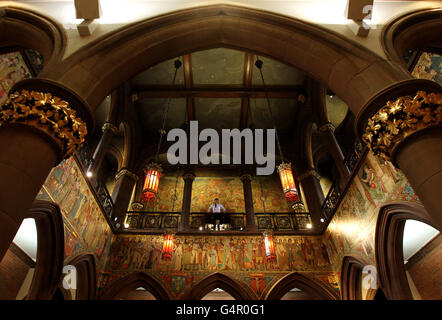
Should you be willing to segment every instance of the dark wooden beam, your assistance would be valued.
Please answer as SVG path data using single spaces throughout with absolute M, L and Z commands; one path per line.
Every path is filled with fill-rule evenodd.
M 188 117 L 188 121 L 195 120 L 195 110 L 194 99 L 191 97 L 187 97 L 186 100 L 186 105 Z
M 252 86 L 252 78 L 253 68 L 254 54 L 250 53 L 246 53 L 245 55 L 245 59 L 244 74 L 243 84 L 245 88 L 251 88 Z M 249 106 L 249 95 L 247 94 L 248 95 L 242 97 L 241 109 L 240 118 L 240 128 L 241 130 L 247 127 L 248 122 Z
M 191 54 L 187 54 L 183 56 L 184 76 L 184 82 L 185 80 L 184 87 L 187 89 L 191 89 L 193 86 L 192 65 L 191 62 Z M 188 121 L 195 120 L 195 110 L 194 97 L 190 95 L 186 95 L 186 107 L 188 119 Z
M 191 63 L 191 59 L 190 54 L 187 54 L 183 56 L 184 77 L 184 79 L 186 88 L 191 88 L 193 85 L 192 68 Z
M 242 86 L 231 86 L 217 85 L 215 86 L 201 86 L 190 88 L 186 88 L 183 86 L 155 86 L 139 88 L 136 89 L 132 92 L 137 94 L 140 101 L 141 100 L 147 98 L 163 98 L 167 97 L 178 98 L 196 97 L 205 98 L 241 98 L 245 97 L 264 98 L 266 90 L 269 98 L 297 98 L 299 94 L 305 94 L 304 86 L 270 86 L 266 87 L 258 86 L 254 86 L 249 88 Z

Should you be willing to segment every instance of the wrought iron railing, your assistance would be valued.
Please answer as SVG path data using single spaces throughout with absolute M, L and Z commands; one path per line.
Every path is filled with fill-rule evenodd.
M 340 202 L 341 197 L 343 197 L 345 193 L 345 189 L 342 191 L 336 180 L 332 185 L 323 203 L 322 208 L 323 218 L 325 222 L 331 218 Z M 367 148 L 361 140 L 357 139 L 354 144 L 352 149 L 345 158 L 344 162 L 347 167 L 351 172 L 349 180 L 345 182 L 347 184 L 351 183 L 352 178 L 354 175 L 353 171 L 358 169 L 358 164 L 361 159 L 367 152 Z
M 105 185 L 100 179 L 95 178 L 89 180 L 90 184 L 92 187 L 103 210 L 107 217 L 111 218 L 112 213 L 114 205 L 112 198 L 108 190 Z M 87 144 L 83 144 L 83 146 L 78 150 L 76 154 L 84 172 L 86 173 L 89 167 L 92 162 L 92 154 Z
M 345 158 L 344 162 L 348 169 L 352 172 L 364 152 L 366 148 L 366 147 L 361 140 L 357 139 L 354 144 L 353 149 L 349 152 Z
M 334 211 L 336 206 L 337 206 L 339 199 L 341 195 L 338 188 L 337 189 L 336 183 L 333 183 L 323 203 L 322 207 L 322 211 L 324 216 L 324 220 L 328 220 L 330 218 Z
M 125 230 L 138 231 L 152 231 L 177 230 L 182 216 L 179 212 L 163 212 L 141 211 L 128 211 L 126 217 Z M 255 213 L 255 222 L 259 231 L 268 230 L 293 232 L 307 230 L 311 229 L 311 221 L 310 214 L 306 213 Z M 215 219 L 221 218 L 219 224 L 225 224 L 223 231 L 243 231 L 247 230 L 246 217 L 246 213 L 224 213 Z M 192 212 L 189 216 L 189 231 L 212 231 L 212 226 L 210 221 L 213 217 L 211 213 L 197 212 Z
M 309 213 L 255 213 L 255 220 L 258 230 L 290 231 L 297 231 L 308 230 L 312 228 L 312 223 L 311 218 Z
M 181 217 L 181 212 L 163 212 L 141 211 L 128 211 L 126 217 L 126 225 L 123 227 L 127 230 L 163 230 L 178 229 Z

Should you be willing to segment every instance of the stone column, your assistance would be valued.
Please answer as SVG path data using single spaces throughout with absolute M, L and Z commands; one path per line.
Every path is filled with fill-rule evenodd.
M 180 224 L 179 231 L 185 231 L 189 230 L 189 218 L 191 206 L 192 185 L 195 178 L 195 175 L 192 173 L 185 173 L 183 176 L 184 184 L 183 197 L 181 215 L 181 220 Z
M 131 197 L 135 184 L 139 178 L 137 175 L 130 171 L 126 168 L 122 168 L 115 176 L 116 182 L 112 195 L 114 206 L 112 213 L 112 220 L 115 225 L 119 223 L 122 228 L 124 221 L 128 208 Z
M 363 140 L 374 153 L 390 161 L 403 172 L 421 201 L 434 225 L 440 230 L 442 226 L 442 205 L 440 192 L 442 184 L 442 120 L 441 116 L 442 104 L 442 87 L 435 82 L 415 79 L 397 84 L 381 92 L 368 103 L 357 120 L 359 132 L 364 132 Z M 384 106 L 371 116 L 366 116 L 376 107 Z
M 140 211 L 143 209 L 144 205 L 142 201 L 143 194 L 143 190 L 145 179 L 145 174 L 143 169 L 143 174 L 142 174 L 140 179 L 137 181 L 135 193 L 134 200 L 131 205 L 131 207 L 130 209 L 134 211 Z
M 118 128 L 112 123 L 106 122 L 101 129 L 103 133 L 99 142 L 95 150 L 92 158 L 92 162 L 89 166 L 88 171 L 91 175 L 91 176 L 94 181 L 102 164 L 102 162 L 111 142 L 113 136 L 118 132 Z
M 34 78 L 19 82 L 11 89 L 9 98 L 0 108 L 0 262 L 8 249 L 17 231 L 51 169 L 62 160 L 71 156 L 80 146 L 84 142 L 87 132 L 91 130 L 93 121 L 91 114 L 83 101 L 73 93 L 54 82 Z
M 345 159 L 344 155 L 334 134 L 335 127 L 329 122 L 319 127 L 319 131 L 321 132 L 327 146 L 328 150 L 330 153 L 338 170 L 339 174 L 341 178 L 341 187 L 343 188 L 348 180 L 351 174 L 349 170 L 345 164 Z
M 320 220 L 322 216 L 322 204 L 324 201 L 324 195 L 319 181 L 320 177 L 314 169 L 311 169 L 303 173 L 298 176 L 297 179 L 302 185 L 303 190 L 306 197 L 305 201 L 307 201 L 307 203 L 312 222 L 312 230 L 319 231 L 321 228 L 321 224 Z
M 257 231 L 257 228 L 255 223 L 254 214 L 253 198 L 252 193 L 252 189 L 251 182 L 252 178 L 251 174 L 245 173 L 246 174 L 242 174 L 240 178 L 243 184 L 243 188 L 245 207 L 246 215 L 247 231 Z

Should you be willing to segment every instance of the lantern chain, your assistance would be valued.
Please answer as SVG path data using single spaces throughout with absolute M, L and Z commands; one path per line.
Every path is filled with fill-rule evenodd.
M 259 69 L 263 86 L 267 104 L 268 109 L 272 123 L 272 125 L 275 131 L 275 135 L 277 144 L 281 159 L 282 162 L 284 160 L 281 146 L 276 126 L 271 108 L 270 103 L 270 99 L 269 99 L 267 90 L 265 84 L 263 73 L 262 71 L 263 61 L 259 59 L 258 55 L 255 64 L 255 66 Z
M 155 159 L 155 160 L 158 164 L 158 159 L 161 145 L 163 136 L 166 132 L 165 131 L 165 127 L 168 113 L 170 108 L 171 98 L 169 95 L 166 107 L 163 118 L 162 127 L 160 131 L 160 136 L 156 154 Z M 175 84 L 177 73 L 179 68 L 181 67 L 182 63 L 179 59 L 178 59 L 174 61 L 175 72 L 174 73 L 172 84 L 173 85 Z

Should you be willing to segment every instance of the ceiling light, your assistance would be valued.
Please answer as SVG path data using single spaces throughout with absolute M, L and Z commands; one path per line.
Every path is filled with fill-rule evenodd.
M 88 176 L 86 177 L 90 177 L 89 178 L 93 176 L 92 172 L 91 171 L 87 171 L 86 175 Z
M 311 229 L 312 228 L 312 224 L 310 223 L 309 223 L 306 225 L 307 229 Z

